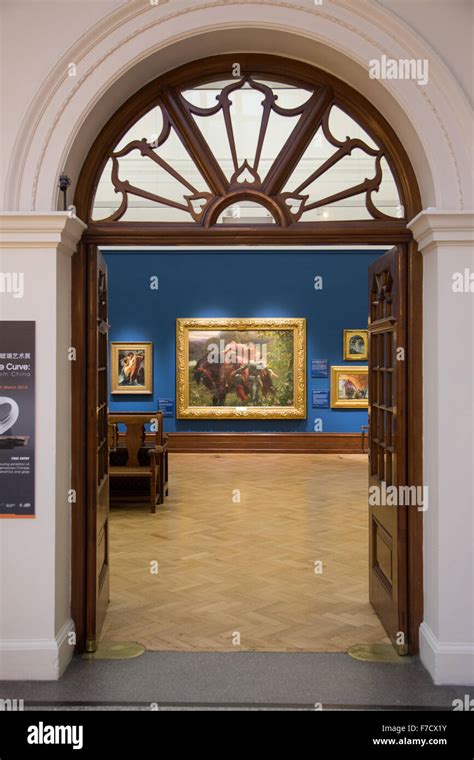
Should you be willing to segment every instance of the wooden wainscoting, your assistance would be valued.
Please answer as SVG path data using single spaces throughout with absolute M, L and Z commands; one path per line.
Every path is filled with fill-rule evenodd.
M 362 438 L 361 433 L 256 433 L 170 432 L 168 436 L 168 449 L 170 453 L 293 453 L 300 454 L 305 453 L 358 454 L 363 453 Z M 152 434 L 146 433 L 146 443 L 152 443 Z M 121 432 L 118 437 L 122 439 L 125 433 Z M 365 437 L 364 448 L 367 443 L 367 437 Z
M 362 453 L 362 436 L 358 433 L 210 433 L 176 432 L 168 434 L 169 452 L 184 453 L 252 453 L 256 452 L 269 453 L 347 453 Z
M 363 448 L 361 433 L 167 433 L 168 439 L 168 451 L 177 454 L 235 454 L 241 453 L 248 454 L 253 454 L 258 451 L 265 454 L 275 453 L 286 454 L 362 454 L 367 443 L 366 435 Z M 151 444 L 153 440 L 153 434 L 146 433 L 146 442 Z M 121 442 L 125 433 L 118 433 L 118 438 Z

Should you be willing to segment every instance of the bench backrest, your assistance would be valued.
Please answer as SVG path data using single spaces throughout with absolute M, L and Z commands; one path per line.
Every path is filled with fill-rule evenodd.
M 115 412 L 108 415 L 109 426 L 116 426 L 114 431 L 117 431 L 119 425 L 125 425 L 125 433 L 117 433 L 116 438 L 120 437 L 128 452 L 127 466 L 135 467 L 139 465 L 138 455 L 140 450 L 145 444 L 146 436 L 145 429 L 145 425 L 153 421 L 153 427 L 157 427 L 149 435 L 154 437 L 149 441 L 155 446 L 162 445 L 163 435 L 163 417 L 161 412 L 139 413 L 131 412 L 115 413 Z

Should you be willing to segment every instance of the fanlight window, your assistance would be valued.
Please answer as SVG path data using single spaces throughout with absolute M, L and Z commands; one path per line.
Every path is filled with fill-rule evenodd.
M 136 122 L 120 140 L 109 155 L 96 190 L 91 221 L 131 221 L 198 224 L 202 226 L 262 224 L 288 226 L 300 223 L 368 219 L 391 220 L 406 216 L 385 148 L 374 140 L 359 123 L 334 102 L 332 90 L 328 86 L 312 89 L 246 76 L 236 79 L 205 84 L 180 91 L 170 88 L 164 90 L 158 103 Z
M 217 224 L 222 224 L 226 225 L 231 224 L 251 225 L 258 224 L 275 224 L 276 221 L 271 212 L 263 206 L 252 201 L 243 200 L 238 202 L 234 202 L 222 211 L 217 219 Z

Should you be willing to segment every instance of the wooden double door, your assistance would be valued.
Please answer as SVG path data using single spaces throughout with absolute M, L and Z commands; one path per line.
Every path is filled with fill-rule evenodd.
M 81 244 L 73 258 L 72 275 L 72 335 L 77 354 L 72 373 L 73 392 L 72 423 L 73 488 L 76 494 L 76 504 L 72 512 L 72 592 L 71 607 L 76 630 L 77 648 L 81 651 L 96 651 L 110 596 L 109 547 L 109 486 L 108 415 L 108 281 L 106 264 L 96 245 Z
M 399 504 L 397 496 L 408 481 L 407 454 L 408 443 L 407 436 L 407 253 L 399 245 L 379 258 L 369 267 L 368 288 L 369 342 L 369 497 L 368 501 L 369 523 L 369 599 L 399 654 L 408 654 L 408 506 Z
M 80 250 L 81 264 L 77 272 L 87 310 L 82 321 L 83 336 L 87 354 L 87 372 L 81 377 L 85 383 L 85 419 L 77 411 L 77 425 L 82 421 L 87 454 L 82 461 L 86 486 L 84 494 L 86 506 L 82 522 L 76 517 L 75 535 L 83 539 L 84 554 L 77 566 L 82 572 L 82 584 L 76 585 L 73 595 L 73 614 L 78 618 L 79 646 L 92 652 L 97 646 L 109 599 L 109 560 L 108 451 L 107 436 L 108 360 L 107 271 L 105 262 L 95 245 L 83 245 Z M 408 313 L 410 308 L 408 251 L 402 246 L 397 246 L 372 263 L 368 275 L 369 356 L 369 493 L 378 490 L 382 500 L 387 488 L 407 485 L 413 477 L 414 469 L 409 467 L 407 411 L 409 406 L 408 367 L 413 355 L 413 347 L 408 346 Z M 400 655 L 418 651 L 417 629 L 420 621 L 421 557 L 411 558 L 420 548 L 419 516 L 408 512 L 410 508 L 387 506 L 382 503 L 368 507 L 369 529 L 369 575 L 370 601 Z M 75 440 L 76 454 L 80 460 L 81 453 Z

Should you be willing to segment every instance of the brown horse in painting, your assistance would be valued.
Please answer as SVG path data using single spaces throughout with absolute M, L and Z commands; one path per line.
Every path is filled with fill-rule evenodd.
M 193 377 L 198 385 L 202 382 L 211 393 L 213 406 L 224 406 L 227 394 L 234 391 L 241 402 L 248 402 L 250 398 L 254 403 L 258 403 L 258 399 L 261 391 L 264 398 L 275 395 L 275 390 L 272 379 L 275 374 L 271 369 L 264 367 L 252 373 L 248 364 L 243 364 L 226 362 L 209 362 L 206 356 L 197 362 L 193 372 Z

